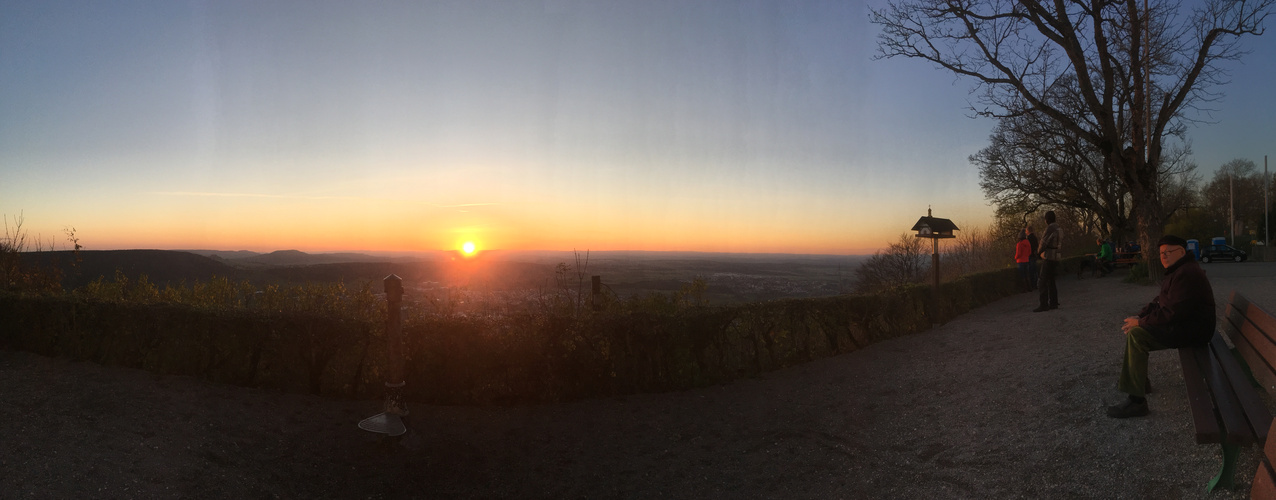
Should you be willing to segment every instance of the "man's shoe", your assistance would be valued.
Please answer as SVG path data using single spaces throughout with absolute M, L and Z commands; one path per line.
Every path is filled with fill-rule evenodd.
M 1054 310 L 1052 309 L 1057 309 L 1059 308 L 1059 304 L 1056 304 L 1049 306 L 1049 309 Z
M 1031 312 L 1043 312 L 1049 310 L 1050 308 L 1046 306 L 1040 306 L 1036 308 Z
M 1121 404 L 1107 407 L 1106 411 L 1108 417 L 1120 419 L 1145 416 L 1149 414 L 1148 407 L 1146 401 L 1139 403 L 1129 399 Z

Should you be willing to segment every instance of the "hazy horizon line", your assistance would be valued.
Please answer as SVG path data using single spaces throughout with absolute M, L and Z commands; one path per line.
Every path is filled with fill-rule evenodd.
M 581 254 L 614 256 L 619 255 L 712 255 L 802 257 L 865 257 L 872 256 L 874 252 L 860 253 L 807 253 L 785 252 L 742 252 L 691 250 L 524 250 L 491 249 L 479 251 L 479 255 L 520 255 Z M 135 247 L 129 248 L 82 249 L 81 252 L 107 251 L 174 251 L 178 252 L 249 253 L 257 255 L 267 255 L 280 252 L 298 252 L 311 255 L 362 254 L 372 256 L 444 256 L 458 254 L 458 250 L 437 249 L 433 250 L 302 250 L 294 248 L 279 249 L 267 251 L 241 249 L 229 250 L 209 248 L 149 248 Z M 69 249 L 52 249 L 43 251 L 68 252 L 74 251 Z

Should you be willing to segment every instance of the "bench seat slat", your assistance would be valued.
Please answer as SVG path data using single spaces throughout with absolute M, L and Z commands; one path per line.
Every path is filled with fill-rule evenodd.
M 1267 461 L 1260 461 L 1251 488 L 1251 498 L 1259 499 L 1270 498 L 1276 498 L 1276 479 Z
M 1213 409 L 1213 403 L 1207 391 L 1204 375 L 1201 370 L 1201 361 L 1205 360 L 1208 355 L 1206 346 L 1191 348 L 1183 348 L 1178 350 L 1182 369 L 1196 434 L 1195 439 L 1198 444 L 1219 443 L 1221 434 Z
M 1268 440 L 1263 448 L 1265 459 L 1270 462 L 1276 462 L 1276 440 Z M 1276 430 L 1276 420 L 1274 420 L 1271 426 L 1271 430 Z
M 1271 463 L 1276 460 L 1276 440 L 1269 440 L 1264 447 L 1264 455 L 1259 462 L 1251 487 L 1251 499 L 1272 499 L 1276 498 L 1276 471 L 1273 471 Z M 1276 428 L 1276 422 L 1273 422 L 1272 428 Z

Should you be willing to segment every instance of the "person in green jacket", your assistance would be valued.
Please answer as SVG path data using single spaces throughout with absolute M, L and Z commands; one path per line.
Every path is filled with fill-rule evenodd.
M 1079 280 L 1087 268 L 1091 269 L 1098 272 L 1100 277 L 1105 276 L 1113 270 L 1113 262 L 1115 258 L 1114 250 L 1110 243 L 1106 242 L 1101 239 L 1096 239 L 1096 244 L 1099 246 L 1098 253 L 1081 261 L 1077 275 Z

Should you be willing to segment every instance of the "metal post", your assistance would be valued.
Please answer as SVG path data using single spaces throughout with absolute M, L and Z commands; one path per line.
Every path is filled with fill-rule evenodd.
M 384 412 L 359 421 L 358 427 L 367 431 L 395 436 L 402 436 L 407 430 L 402 418 L 409 414 L 403 399 L 403 389 L 405 385 L 403 345 L 401 322 L 401 304 L 404 291 L 401 278 L 392 274 L 384 279 L 383 283 L 387 301 L 386 338 L 386 373 L 384 379 L 385 393 Z
M 404 291 L 401 278 L 391 273 L 383 282 L 387 300 L 387 318 L 386 322 L 388 370 L 385 383 L 386 391 L 385 412 L 402 416 L 407 415 L 408 411 L 402 399 L 403 388 L 405 384 L 403 347 L 401 321 L 401 304 Z
M 1264 157 L 1264 210 L 1265 214 L 1264 243 L 1264 260 L 1270 259 L 1269 255 L 1273 255 L 1270 250 L 1270 203 L 1268 199 L 1268 195 L 1270 188 L 1270 178 L 1268 172 L 1268 158 L 1266 154 Z

